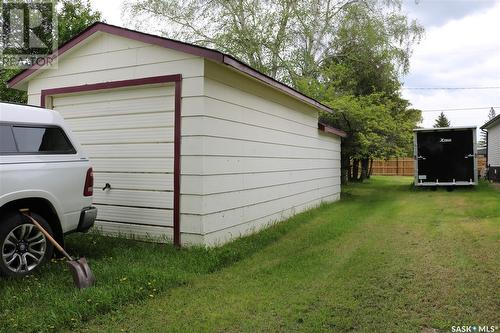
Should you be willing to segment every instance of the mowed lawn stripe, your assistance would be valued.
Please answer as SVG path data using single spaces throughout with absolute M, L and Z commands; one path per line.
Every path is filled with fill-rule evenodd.
M 499 205 L 500 193 L 483 184 L 478 190 L 438 191 L 417 191 L 411 188 L 409 177 L 377 177 L 368 184 L 357 184 L 346 188 L 343 201 L 321 208 L 318 214 L 311 214 L 311 219 L 286 233 L 282 238 L 245 259 L 219 272 L 199 276 L 186 285 L 173 289 L 157 298 L 113 312 L 86 325 L 85 331 L 162 331 L 177 332 L 210 331 L 217 332 L 284 331 L 359 331 L 363 332 L 386 331 L 449 331 L 452 325 L 481 324 L 498 325 L 499 301 Z
M 170 303 L 166 308 L 161 299 L 153 302 L 154 312 L 147 310 L 137 316 L 141 319 L 143 315 L 157 316 L 165 318 L 154 323 L 136 322 L 139 326 L 127 328 L 133 330 L 203 331 L 212 328 L 217 330 L 225 326 L 229 331 L 251 329 L 258 322 L 262 330 L 272 330 L 281 318 L 286 319 L 283 314 L 293 315 L 303 305 L 307 306 L 308 302 L 300 299 L 314 297 L 319 290 L 314 284 L 323 284 L 324 266 L 326 262 L 331 269 L 336 264 L 341 268 L 346 258 L 343 254 L 352 252 L 360 243 L 351 239 L 356 234 L 348 232 L 359 225 L 365 219 L 374 214 L 365 210 L 353 211 L 351 206 L 356 204 L 347 202 L 335 205 L 337 218 L 334 222 L 330 217 L 332 213 L 332 207 L 323 210 L 324 214 L 313 214 L 309 222 L 300 226 L 284 236 L 280 241 L 269 246 L 257 254 L 235 265 L 233 269 L 195 280 L 188 287 L 174 290 L 164 301 Z M 241 313 L 245 313 L 245 322 L 236 323 L 234 319 Z M 277 303 L 275 311 L 260 313 L 273 303 Z M 149 302 L 129 310 L 134 313 L 143 306 L 150 306 Z M 101 327 L 92 329 L 108 329 L 112 331 L 122 327 Z M 341 248 L 331 246 L 332 242 L 343 244 Z M 174 312 L 175 316 L 161 314 Z M 182 317 L 190 319 L 181 322 Z M 374 204 L 375 210 L 380 208 Z M 305 285 L 305 280 L 311 280 Z M 361 229 L 358 234 L 363 235 Z M 202 314 L 199 309 L 204 309 Z

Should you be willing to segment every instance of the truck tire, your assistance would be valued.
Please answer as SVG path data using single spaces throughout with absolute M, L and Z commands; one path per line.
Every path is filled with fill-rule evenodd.
M 0 274 L 12 277 L 21 277 L 30 274 L 52 257 L 53 253 L 53 246 L 50 242 L 36 227 L 30 220 L 18 212 L 8 214 L 0 220 Z M 42 227 L 53 236 L 53 232 L 50 226 L 43 217 L 35 213 L 31 213 L 32 217 L 39 222 Z

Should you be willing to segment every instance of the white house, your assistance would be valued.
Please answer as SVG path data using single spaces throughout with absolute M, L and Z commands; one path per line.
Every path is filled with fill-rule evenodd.
M 61 47 L 57 53 L 57 68 L 33 67 L 10 79 L 7 86 L 28 91 L 28 104 L 45 106 L 60 112 L 81 142 L 94 165 L 95 180 L 94 203 L 99 209 L 97 226 L 107 233 L 162 240 L 171 239 L 177 244 L 220 244 L 322 203 L 338 200 L 340 193 L 340 143 L 343 132 L 318 123 L 319 111 L 333 112 L 328 107 L 257 71 L 228 55 L 217 51 L 102 23 L 96 23 Z
M 489 168 L 489 178 L 494 181 L 500 182 L 500 114 L 483 125 L 481 129 L 487 131 L 487 161 L 486 163 Z

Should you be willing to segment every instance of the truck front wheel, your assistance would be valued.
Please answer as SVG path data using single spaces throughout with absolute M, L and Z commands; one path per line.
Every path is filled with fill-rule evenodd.
M 52 257 L 53 251 L 53 246 L 38 228 L 30 222 L 29 219 L 19 213 L 13 213 L 6 216 L 0 220 L 0 273 L 7 276 L 16 277 L 21 277 L 31 273 L 45 262 Z M 54 235 L 49 224 L 39 214 L 31 213 L 32 217 L 39 222 L 42 227 L 52 235 Z

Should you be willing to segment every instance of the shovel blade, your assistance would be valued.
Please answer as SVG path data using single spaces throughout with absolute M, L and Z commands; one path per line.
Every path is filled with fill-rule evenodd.
M 80 289 L 87 288 L 91 286 L 95 283 L 95 277 L 92 272 L 86 260 L 83 256 L 82 258 L 75 260 L 67 260 L 68 266 L 72 274 L 74 283 L 76 287 Z

